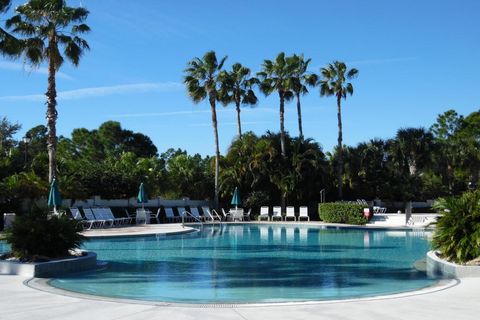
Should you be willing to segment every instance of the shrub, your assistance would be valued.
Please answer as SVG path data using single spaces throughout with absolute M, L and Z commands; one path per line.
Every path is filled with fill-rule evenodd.
M 455 197 L 441 198 L 435 202 L 434 207 L 442 215 L 438 220 L 432 243 L 434 249 L 439 250 L 444 258 L 457 263 L 464 263 L 474 259 L 480 256 L 480 190 L 466 192 L 459 197 Z
M 319 204 L 319 216 L 322 221 L 330 223 L 341 223 L 358 225 L 362 225 L 367 222 L 367 218 L 363 216 L 363 210 L 364 206 L 359 204 L 350 203 L 344 202 L 336 202 L 334 203 L 323 203 Z
M 34 261 L 40 258 L 54 258 L 65 257 L 69 255 L 69 250 L 80 247 L 85 238 L 79 232 L 82 228 L 76 221 L 71 220 L 64 216 L 60 217 L 55 216 L 49 217 L 46 212 L 33 211 L 33 212 L 17 216 L 13 223 L 11 228 L 6 231 L 6 240 L 11 246 L 13 255 L 19 258 L 23 261 Z

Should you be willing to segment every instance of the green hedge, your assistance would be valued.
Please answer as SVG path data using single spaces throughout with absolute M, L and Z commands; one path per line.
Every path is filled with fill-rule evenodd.
M 319 204 L 319 216 L 322 221 L 330 223 L 341 223 L 357 225 L 363 225 L 367 223 L 367 218 L 364 217 L 363 212 L 364 206 L 359 204 L 350 203 L 344 202 L 335 202 L 333 203 L 323 203 Z

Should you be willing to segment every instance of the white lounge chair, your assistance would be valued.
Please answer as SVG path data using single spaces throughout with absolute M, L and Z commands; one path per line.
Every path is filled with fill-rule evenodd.
M 201 216 L 200 215 L 197 207 L 190 207 L 190 214 L 194 217 L 200 221 L 204 221 L 203 217 Z
M 175 216 L 172 207 L 165 207 L 165 213 L 167 220 L 168 221 L 173 222 L 182 220 L 180 216 Z
M 258 221 L 260 221 L 264 218 L 266 218 L 268 222 L 269 221 L 270 221 L 269 211 L 269 207 L 267 206 L 262 206 L 260 209 L 260 213 L 258 217 Z
M 177 210 L 179 214 L 180 218 L 180 219 L 184 218 L 184 221 L 193 221 L 193 218 L 187 214 L 185 207 L 177 207 Z
M 113 227 L 115 223 L 115 219 L 112 218 L 107 216 L 104 212 L 103 208 L 99 207 L 93 207 L 95 208 L 90 208 L 97 220 L 103 220 L 104 222 L 104 227 Z
M 72 208 L 69 208 L 71 214 L 74 220 L 75 219 L 84 229 L 87 225 L 90 226 L 86 229 L 90 230 L 92 228 L 96 221 L 94 220 L 88 220 L 83 218 L 81 214 L 79 209 L 75 207 L 70 207 Z
M 295 222 L 297 219 L 295 215 L 294 208 L 293 206 L 287 206 L 286 209 L 285 221 L 287 221 L 288 218 L 293 218 Z
M 158 208 L 157 212 L 155 213 L 151 212 L 150 215 L 150 220 L 151 222 L 153 218 L 154 219 L 157 221 L 157 224 L 161 224 L 160 223 L 159 217 L 161 212 L 161 208 Z
M 243 221 L 244 213 L 244 209 L 242 208 L 239 208 L 235 209 L 230 209 L 230 210 L 229 214 L 233 222 L 238 220 Z
M 374 206 L 373 207 L 373 213 L 376 214 L 381 214 L 386 213 L 387 209 L 386 207 Z
M 302 217 L 303 219 L 307 219 L 307 221 L 311 221 L 310 220 L 308 213 L 308 207 L 306 206 L 301 206 L 299 209 L 299 214 L 298 221 L 301 221 Z
M 132 220 L 129 218 L 122 217 L 118 218 L 115 217 L 113 213 L 109 207 L 104 207 L 106 208 L 101 208 L 103 213 L 103 217 L 110 219 L 113 219 L 115 225 L 120 226 L 122 226 L 126 224 Z
M 95 221 L 95 226 L 102 228 L 105 226 L 106 221 L 102 219 L 99 217 L 97 218 L 94 214 L 91 208 L 85 208 L 84 206 L 83 211 L 85 216 L 87 220 Z
M 222 220 L 227 221 L 231 220 L 230 219 L 230 214 L 226 212 L 224 208 L 221 208 L 221 211 L 223 216 Z
M 204 216 L 204 220 L 208 220 L 207 219 L 213 222 L 213 221 L 217 220 L 219 221 L 223 220 L 221 218 L 215 210 L 211 210 L 207 207 L 206 206 L 202 207 L 203 214 Z
M 130 225 L 132 222 L 134 217 L 129 214 L 127 209 L 125 209 L 126 217 L 121 217 L 116 219 L 123 219 L 123 224 L 128 225 Z M 107 206 L 107 210 L 114 216 L 112 210 L 108 207 Z
M 246 212 L 244 212 L 243 219 L 243 220 L 248 221 L 252 220 L 251 219 L 250 215 L 251 213 L 251 208 L 248 208 L 250 209 Z
M 276 219 L 280 219 L 281 222 L 283 219 L 281 212 L 281 207 L 279 206 L 274 206 L 272 212 L 272 221 L 274 221 Z

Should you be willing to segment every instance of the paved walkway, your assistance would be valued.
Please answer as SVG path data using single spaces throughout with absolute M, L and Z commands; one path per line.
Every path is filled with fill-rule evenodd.
M 429 293 L 393 298 L 389 298 L 342 302 L 328 302 L 312 304 L 301 304 L 258 306 L 242 306 L 217 308 L 202 306 L 197 307 L 164 305 L 150 305 L 93 300 L 59 295 L 45 292 L 30 288 L 22 283 L 28 279 L 17 276 L 10 276 L 0 275 L 0 286 L 2 295 L 0 299 L 0 319 L 39 319 L 79 319 L 83 320 L 92 318 L 96 320 L 109 319 L 219 319 L 260 320 L 275 319 L 370 319 L 374 320 L 397 319 L 412 319 L 430 320 L 453 319 L 457 320 L 470 319 L 480 319 L 480 278 L 470 278 L 462 280 L 459 284 L 449 288 Z

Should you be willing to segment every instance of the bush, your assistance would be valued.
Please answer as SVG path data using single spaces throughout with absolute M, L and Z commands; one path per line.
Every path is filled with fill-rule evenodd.
M 34 211 L 16 217 L 11 228 L 6 231 L 6 240 L 11 246 L 13 255 L 19 258 L 23 261 L 35 261 L 44 258 L 56 258 L 69 256 L 69 249 L 79 248 L 85 238 L 79 232 L 82 228 L 76 221 L 71 220 L 64 216 L 60 217 L 54 216 L 50 217 L 44 212 Z
M 319 204 L 319 216 L 322 221 L 330 223 L 341 223 L 358 225 L 362 225 L 367 223 L 367 218 L 363 214 L 363 205 L 344 202 L 337 202 L 333 203 L 323 203 Z
M 457 263 L 464 263 L 474 259 L 480 257 L 480 190 L 466 192 L 458 198 L 454 197 L 442 198 L 436 201 L 434 207 L 442 216 L 438 220 L 432 243 L 434 249 L 439 250 L 444 258 Z

